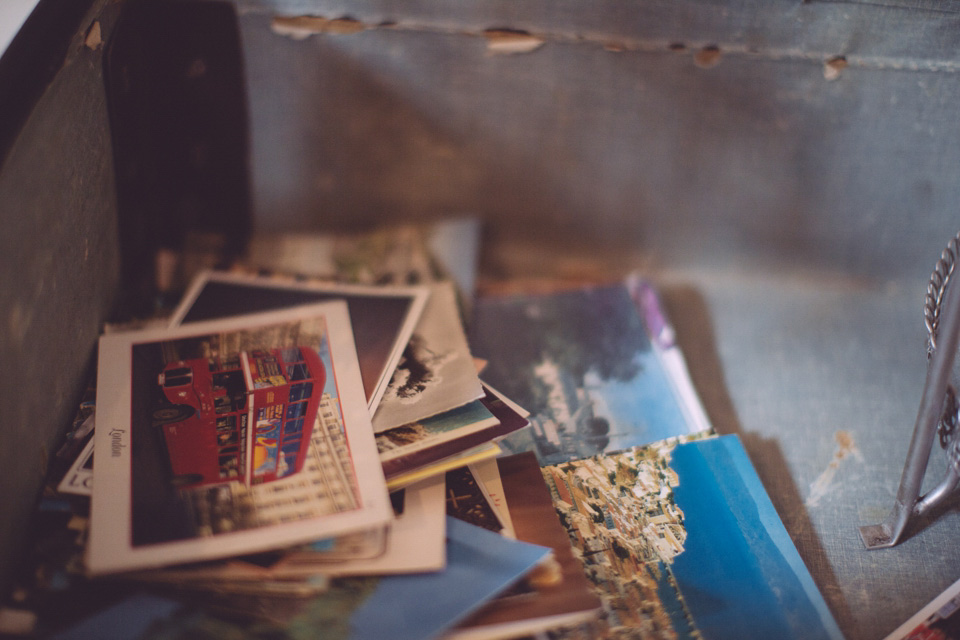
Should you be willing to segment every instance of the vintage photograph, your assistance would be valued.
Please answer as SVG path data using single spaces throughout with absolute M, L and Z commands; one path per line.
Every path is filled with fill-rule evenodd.
M 106 335 L 101 339 L 98 388 L 97 473 L 93 499 L 89 566 L 95 572 L 190 561 L 279 547 L 387 522 L 391 513 L 370 427 L 345 302 L 335 301 L 280 311 L 162 329 Z
M 355 285 L 302 281 L 280 276 L 262 276 L 216 271 L 206 271 L 197 276 L 171 320 L 173 326 L 198 321 L 222 318 L 238 314 L 281 309 L 314 302 L 341 299 L 347 303 L 366 396 L 371 413 L 378 407 L 430 296 L 429 288 L 422 286 L 389 286 Z
M 489 441 L 501 438 L 529 424 L 528 420 L 506 399 L 491 388 L 484 386 L 484 398 L 427 419 L 378 433 L 376 439 L 385 475 L 389 478 L 457 454 Z
M 540 295 L 505 295 L 480 297 L 475 306 L 470 339 L 474 354 L 489 361 L 483 378 L 530 412 L 531 427 L 505 439 L 501 444 L 507 452 L 535 451 L 541 464 L 552 464 L 641 445 L 700 430 L 704 427 L 689 420 L 684 404 L 652 344 L 642 318 L 625 284 L 618 284 Z
M 374 430 L 378 433 L 435 415 L 462 406 L 483 396 L 483 392 L 465 333 L 453 283 L 446 282 L 430 285 L 430 299 L 412 335 L 373 419 Z

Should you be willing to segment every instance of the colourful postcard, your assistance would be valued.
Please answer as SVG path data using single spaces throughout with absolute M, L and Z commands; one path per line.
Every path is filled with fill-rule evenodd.
M 960 581 L 957 581 L 895 630 L 884 640 L 960 640 Z
M 670 441 L 545 467 L 542 471 L 567 534 L 604 604 L 603 624 L 596 637 L 614 637 L 628 629 L 652 637 L 695 638 L 759 638 L 840 640 L 843 636 L 775 511 L 737 436 L 721 436 L 686 442 Z
M 189 324 L 180 327 L 116 333 L 103 336 L 100 341 L 95 440 L 96 459 L 87 564 L 93 574 L 212 559 L 292 545 L 352 531 L 385 525 L 393 518 L 366 406 L 346 302 L 335 301 L 278 311 Z
M 421 421 L 379 433 L 376 438 L 385 475 L 389 479 L 507 435 L 528 425 L 529 421 L 493 389 L 485 386 L 485 395 L 483 399 Z
M 596 596 L 580 562 L 574 557 L 566 530 L 562 527 L 534 454 L 529 452 L 501 458 L 497 460 L 506 503 L 517 539 L 551 548 L 553 552 L 553 561 L 529 575 L 522 584 L 491 602 L 460 625 L 449 636 L 458 640 L 466 640 L 528 636 L 547 630 L 587 623 L 597 618 L 601 605 L 600 599 Z
M 341 299 L 347 302 L 365 392 L 371 414 L 377 409 L 431 294 L 426 287 L 392 287 L 307 282 L 281 277 L 266 277 L 224 272 L 209 271 L 200 274 L 194 281 L 171 320 L 171 326 L 203 320 L 217 319 L 323 301 Z
M 552 464 L 660 441 L 666 438 L 701 431 L 709 426 L 689 419 L 687 399 L 678 394 L 673 371 L 664 367 L 661 350 L 654 347 L 628 284 L 617 284 L 542 295 L 510 295 L 482 296 L 476 301 L 471 325 L 470 343 L 475 355 L 488 361 L 483 378 L 530 412 L 531 427 L 502 440 L 501 447 L 508 452 L 535 451 L 541 464 Z

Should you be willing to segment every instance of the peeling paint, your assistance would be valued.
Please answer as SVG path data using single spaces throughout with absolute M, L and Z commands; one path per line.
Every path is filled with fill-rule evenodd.
M 320 16 L 300 16 L 286 17 L 278 16 L 273 18 L 271 28 L 274 33 L 298 40 L 302 40 L 316 34 L 347 35 L 358 33 L 374 27 L 348 17 L 330 19 Z
M 710 68 L 716 66 L 720 61 L 722 56 L 720 48 L 715 45 L 708 45 L 699 50 L 694 56 L 694 61 L 695 65 L 701 68 Z
M 298 16 L 273 16 L 271 28 L 275 34 L 300 40 L 319 34 L 336 35 L 354 34 L 370 30 L 387 30 L 416 33 L 486 38 L 488 53 L 499 54 L 527 53 L 538 49 L 546 43 L 598 47 L 613 53 L 693 53 L 694 65 L 706 69 L 716 66 L 723 58 L 731 56 L 777 61 L 805 62 L 822 66 L 826 80 L 836 80 L 847 67 L 880 70 L 898 70 L 951 73 L 960 73 L 960 63 L 950 60 L 916 60 L 879 56 L 836 55 L 797 48 L 759 48 L 754 45 L 735 42 L 696 43 L 644 38 L 633 38 L 601 33 L 584 33 L 572 31 L 534 33 L 505 26 L 487 29 L 403 20 L 362 21 L 349 16 L 330 18 L 319 15 L 302 15 Z
M 533 35 L 527 32 L 505 29 L 489 29 L 484 32 L 484 36 L 487 40 L 487 52 L 494 54 L 512 54 L 529 53 L 541 47 L 545 43 L 544 39 Z
M 848 66 L 848 62 L 844 56 L 834 56 L 826 61 L 824 64 L 823 71 L 824 78 L 829 81 L 834 81 L 839 79 L 842 71 Z
M 844 430 L 840 430 L 835 433 L 835 439 L 837 443 L 837 448 L 834 452 L 833 457 L 827 467 L 810 486 L 810 492 L 805 502 L 806 507 L 816 507 L 822 499 L 834 489 L 833 481 L 842 461 L 851 456 L 860 462 L 864 461 L 862 455 L 856 446 L 852 434 Z
M 98 21 L 94 21 L 87 31 L 84 41 L 85 46 L 94 51 L 100 49 L 103 43 L 100 22 Z

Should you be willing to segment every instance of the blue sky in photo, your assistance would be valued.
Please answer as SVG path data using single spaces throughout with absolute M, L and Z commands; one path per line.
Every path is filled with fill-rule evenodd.
M 638 358 L 644 369 L 633 381 L 625 383 L 614 381 L 596 381 L 596 387 L 588 375 L 589 393 L 602 404 L 595 405 L 596 414 L 609 416 L 611 423 L 611 434 L 625 434 L 619 437 L 612 435 L 610 444 L 606 449 L 611 451 L 656 441 L 690 432 L 692 426 L 687 423 L 676 396 L 659 360 L 653 351 L 639 353 Z M 603 405 L 609 408 L 609 414 L 602 410 Z

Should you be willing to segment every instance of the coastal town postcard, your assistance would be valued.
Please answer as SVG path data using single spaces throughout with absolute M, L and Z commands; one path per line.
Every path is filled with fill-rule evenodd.
M 727 435 L 702 438 L 686 437 L 541 468 L 557 512 L 587 576 L 603 604 L 600 622 L 590 638 L 652 637 L 682 640 L 760 638 L 787 640 L 842 640 L 841 632 L 768 497 L 737 436 Z
M 334 301 L 175 327 L 114 333 L 101 336 L 98 360 L 96 457 L 87 563 L 90 573 L 97 574 L 205 560 L 290 546 L 356 530 L 385 526 L 393 516 L 370 423 L 346 302 Z
M 506 453 L 534 452 L 562 524 L 604 606 L 598 629 L 590 637 L 744 638 L 749 637 L 838 640 L 842 635 L 778 516 L 737 437 L 715 435 L 693 389 L 654 290 L 636 278 L 619 283 L 535 294 L 516 293 L 480 296 L 473 309 L 471 344 L 476 355 L 490 362 L 482 376 L 530 412 L 530 426 L 499 441 Z

